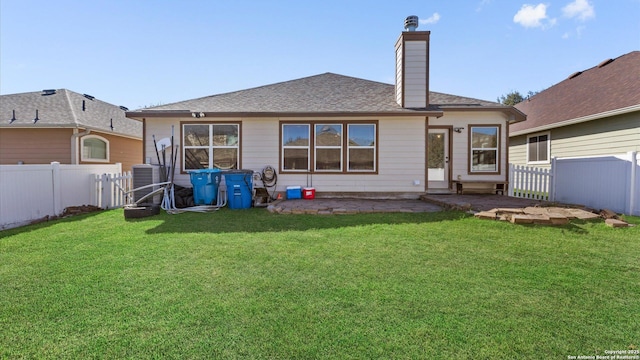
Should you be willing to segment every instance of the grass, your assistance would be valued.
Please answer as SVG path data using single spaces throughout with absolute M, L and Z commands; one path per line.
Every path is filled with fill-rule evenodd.
M 533 359 L 602 354 L 607 350 L 635 349 L 640 342 L 640 227 L 612 229 L 599 222 L 576 222 L 560 227 L 524 226 L 476 219 L 460 212 L 417 214 L 371 214 L 332 216 L 271 214 L 262 209 L 224 210 L 215 213 L 168 215 L 126 221 L 121 209 L 92 214 L 0 232 L 0 358 L 230 358 L 506 358 Z M 639 225 L 638 216 L 626 220 Z

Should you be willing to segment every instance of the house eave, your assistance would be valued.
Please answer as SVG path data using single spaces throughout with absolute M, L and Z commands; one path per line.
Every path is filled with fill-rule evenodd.
M 403 111 L 371 112 L 346 111 L 326 112 L 207 112 L 184 110 L 162 110 L 158 111 L 150 110 L 139 111 L 127 112 L 125 114 L 127 118 L 138 120 L 153 118 L 199 117 L 200 119 L 205 118 L 227 118 L 231 117 L 236 118 L 272 117 L 285 118 L 314 117 L 387 117 L 410 116 L 443 117 L 443 111 L 425 110 L 407 110 Z
M 142 140 L 142 136 L 138 136 L 132 135 L 126 133 L 111 131 L 105 129 L 92 126 L 81 125 L 63 124 L 39 124 L 16 124 L 0 125 L 0 129 L 27 129 L 31 130 L 38 129 L 40 130 L 45 129 L 67 129 L 90 130 L 96 132 L 137 140 Z
M 526 115 L 515 107 L 499 106 L 500 105 L 492 106 L 476 106 L 442 105 L 438 107 L 444 111 L 478 111 L 482 112 L 493 111 L 503 112 L 509 116 L 509 124 L 525 121 L 526 119 Z
M 640 104 L 627 107 L 616 109 L 599 113 L 571 119 L 527 129 L 510 132 L 509 136 L 512 137 L 526 134 L 539 132 L 549 130 L 555 128 L 577 124 L 613 116 L 621 115 L 633 112 L 640 111 Z

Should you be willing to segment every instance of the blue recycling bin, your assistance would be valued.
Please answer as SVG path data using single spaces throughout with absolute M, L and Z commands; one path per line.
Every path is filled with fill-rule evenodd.
M 201 169 L 197 170 L 189 171 L 192 185 L 193 185 L 193 189 L 194 205 L 211 205 L 215 204 L 218 190 L 218 186 L 221 178 L 221 171 L 218 169 Z
M 223 172 L 226 181 L 228 197 L 228 207 L 231 209 L 246 209 L 252 207 L 252 188 L 253 170 L 229 170 Z

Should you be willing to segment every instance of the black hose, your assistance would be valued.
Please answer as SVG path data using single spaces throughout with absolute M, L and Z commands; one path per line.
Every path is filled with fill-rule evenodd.
M 277 180 L 277 176 L 276 172 L 274 168 L 270 166 L 266 166 L 262 171 L 260 175 L 261 176 L 261 180 L 266 189 L 273 188 L 273 190 L 270 195 L 268 189 L 267 191 L 272 201 L 276 199 L 275 195 L 276 191 Z

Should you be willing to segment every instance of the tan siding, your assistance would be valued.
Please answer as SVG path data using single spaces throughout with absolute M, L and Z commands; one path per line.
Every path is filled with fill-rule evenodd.
M 69 164 L 71 161 L 71 143 L 72 129 L 14 129 L 0 128 L 0 164 L 17 164 L 20 160 L 26 164 L 48 164 L 54 161 L 60 162 L 62 164 Z
M 402 58 L 403 52 L 403 46 L 401 42 L 396 51 L 396 102 L 402 106 L 403 94 L 403 84 L 402 80 L 403 70 L 402 68 L 403 64 Z
M 509 150 L 509 163 L 520 165 L 526 165 L 527 148 L 526 145 L 526 136 L 522 135 L 522 136 L 513 137 L 508 140 L 510 145 Z
M 92 132 L 91 135 L 96 135 L 105 138 L 109 143 L 109 163 L 122 163 L 122 171 L 130 171 L 133 164 L 134 165 L 143 163 L 142 152 L 142 140 L 133 139 L 120 137 L 115 135 L 96 132 Z M 95 162 L 81 161 L 80 164 L 103 164 L 100 162 Z M 79 143 L 79 148 L 81 145 L 81 140 Z
M 287 186 L 297 185 L 302 186 L 312 185 L 320 192 L 411 192 L 420 193 L 424 192 L 424 149 L 425 119 L 421 117 L 376 119 L 368 118 L 334 118 L 330 120 L 378 120 L 379 145 L 378 174 L 316 174 L 307 176 L 306 174 L 278 174 L 278 191 L 284 191 Z M 265 118 L 246 118 L 232 120 L 242 122 L 241 146 L 242 168 L 261 171 L 267 164 L 279 169 L 279 120 L 287 121 L 293 119 Z M 147 120 L 147 134 L 146 155 L 153 163 L 157 163 L 151 135 L 155 134 L 157 139 L 169 136 L 171 125 L 175 125 L 177 137 L 180 121 L 193 121 L 192 117 L 182 119 L 159 119 Z M 189 174 L 177 174 L 176 181 L 179 185 L 191 186 Z M 315 118 L 297 119 L 298 120 L 324 120 Z M 414 180 L 421 182 L 418 186 L 413 185 Z M 206 122 L 215 121 L 211 118 L 207 118 Z
M 427 50 L 427 43 L 422 41 L 407 41 L 405 44 L 405 59 L 404 92 L 405 103 L 404 107 L 412 108 L 413 107 L 426 107 L 427 75 L 427 60 L 426 56 Z
M 484 112 L 480 113 L 466 112 L 446 112 L 443 117 L 436 119 L 430 119 L 429 126 L 443 126 L 464 127 L 461 133 L 453 132 L 451 144 L 452 156 L 450 164 L 452 168 L 452 180 L 457 179 L 459 177 L 464 180 L 495 181 L 505 181 L 508 170 L 506 144 L 506 126 L 507 120 L 504 114 L 499 112 Z M 495 175 L 491 174 L 469 174 L 468 168 L 469 152 L 468 136 L 471 125 L 501 125 L 500 130 L 501 139 L 499 148 L 500 154 L 500 174 Z
M 564 157 L 578 157 L 621 154 L 631 151 L 640 151 L 640 116 L 637 112 L 558 128 L 549 130 L 551 137 L 551 156 L 559 158 Z M 526 165 L 526 140 L 528 135 L 521 135 L 510 139 L 511 144 L 510 151 L 510 162 L 519 165 Z M 536 164 L 535 167 L 549 167 L 541 165 Z

